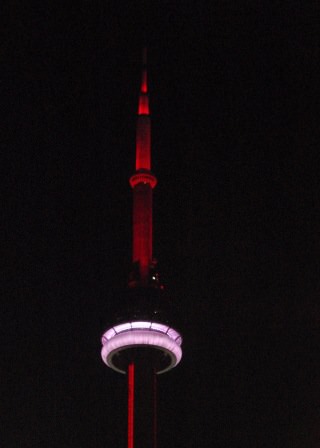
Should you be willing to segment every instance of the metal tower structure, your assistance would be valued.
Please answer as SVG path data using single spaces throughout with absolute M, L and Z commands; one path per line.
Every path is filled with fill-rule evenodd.
M 152 252 L 152 208 L 153 190 L 158 182 L 151 170 L 151 128 L 147 74 L 146 50 L 143 51 L 142 77 L 139 98 L 136 135 L 136 168 L 134 174 L 129 178 L 133 193 L 133 236 L 132 269 L 127 288 L 119 299 L 119 305 L 112 322 L 107 328 L 102 337 L 102 347 L 101 356 L 106 365 L 116 371 L 127 375 L 128 389 L 128 448 L 157 448 L 157 421 L 156 408 L 157 376 L 172 369 L 180 362 L 182 355 L 182 336 L 172 324 L 174 317 L 170 301 L 161 283 Z

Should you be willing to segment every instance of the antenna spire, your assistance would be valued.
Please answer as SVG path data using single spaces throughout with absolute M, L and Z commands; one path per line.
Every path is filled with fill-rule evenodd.
M 142 57 L 142 72 L 141 85 L 139 95 L 137 124 L 136 135 L 136 171 L 130 179 L 130 183 L 133 190 L 133 264 L 139 266 L 138 279 L 129 283 L 133 286 L 149 286 L 150 269 L 153 263 L 152 252 L 152 191 L 155 186 L 157 181 L 151 170 L 151 127 L 147 78 L 147 51 L 144 47 Z
M 142 72 L 141 83 L 139 99 L 138 111 L 138 115 L 149 115 L 149 99 L 148 94 L 147 73 L 147 52 L 146 48 L 143 49 L 142 58 Z

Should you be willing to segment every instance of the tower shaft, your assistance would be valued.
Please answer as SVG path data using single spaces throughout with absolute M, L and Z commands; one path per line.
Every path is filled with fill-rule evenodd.
M 141 352 L 128 367 L 128 448 L 156 448 L 157 444 L 156 417 L 156 375 L 153 366 L 153 361 L 151 358 L 152 353 L 147 353 Z

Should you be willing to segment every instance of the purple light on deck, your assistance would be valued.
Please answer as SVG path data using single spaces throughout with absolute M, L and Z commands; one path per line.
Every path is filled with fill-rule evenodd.
M 148 322 L 134 322 L 124 324 L 114 327 L 106 332 L 102 338 L 102 342 L 103 346 L 101 352 L 101 356 L 106 365 L 115 370 L 122 373 L 127 373 L 119 368 L 113 363 L 113 356 L 127 349 L 135 347 L 151 347 L 164 352 L 170 357 L 170 363 L 166 368 L 156 373 L 162 373 L 174 367 L 180 362 L 182 355 L 181 345 L 182 341 L 181 335 L 175 330 L 165 325 Z M 133 328 L 131 324 L 136 324 L 139 328 Z M 151 327 L 155 325 L 157 329 Z M 123 331 L 118 332 L 119 328 Z
M 102 344 L 105 345 L 118 334 L 130 332 L 130 333 L 135 332 L 138 330 L 146 330 L 153 333 L 159 333 L 166 334 L 171 340 L 175 341 L 180 346 L 182 342 L 182 337 L 177 331 L 170 327 L 166 325 L 153 322 L 145 321 L 134 321 L 115 326 L 109 329 L 103 334 L 102 339 Z
M 115 335 L 130 330 L 135 330 L 139 329 L 142 330 L 147 329 L 157 331 L 161 333 L 168 334 L 169 338 L 175 341 L 179 340 L 178 346 L 182 344 L 182 336 L 174 329 L 167 325 L 155 322 L 145 321 L 132 321 L 134 322 L 129 322 L 122 324 L 116 325 L 109 329 L 103 334 L 102 339 L 102 344 L 105 344 L 108 340 L 112 339 Z

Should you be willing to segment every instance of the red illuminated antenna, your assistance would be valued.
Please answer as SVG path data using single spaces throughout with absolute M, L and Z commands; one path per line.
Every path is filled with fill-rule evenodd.
M 150 268 L 153 262 L 152 255 L 152 205 L 153 189 L 158 181 L 151 171 L 151 129 L 148 88 L 147 79 L 147 56 L 146 49 L 143 50 L 143 60 L 141 84 L 139 96 L 136 137 L 136 170 L 130 179 L 130 183 L 133 190 L 133 249 L 132 260 L 137 272 L 133 274 L 133 281 L 130 282 L 131 286 L 148 286 L 150 278 Z

